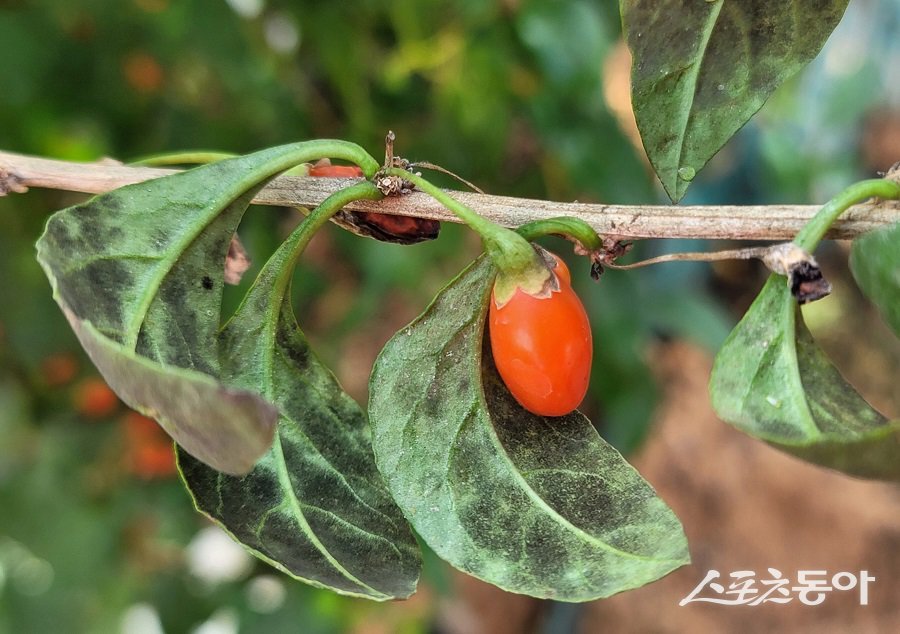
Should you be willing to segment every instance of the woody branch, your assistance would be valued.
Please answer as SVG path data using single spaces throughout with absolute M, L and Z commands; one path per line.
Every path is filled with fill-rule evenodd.
M 561 216 L 575 217 L 588 222 L 598 233 L 625 239 L 654 238 L 681 238 L 755 240 L 791 240 L 820 207 L 813 205 L 729 205 L 719 206 L 629 205 L 546 201 L 452 191 L 453 196 L 491 221 L 513 227 L 532 221 Z M 90 163 L 62 161 L 0 151 L 0 196 L 9 193 L 22 193 L 33 187 L 96 194 L 173 173 L 178 170 L 129 166 L 108 160 Z M 334 179 L 282 176 L 274 180 L 261 191 L 254 200 L 256 204 L 313 207 L 346 184 Z M 896 201 L 869 201 L 850 208 L 832 227 L 826 238 L 852 238 L 875 228 L 900 221 L 900 204 Z M 348 209 L 429 218 L 453 222 L 459 220 L 426 194 L 415 192 L 405 196 L 389 198 L 377 202 L 359 201 L 348 205 Z

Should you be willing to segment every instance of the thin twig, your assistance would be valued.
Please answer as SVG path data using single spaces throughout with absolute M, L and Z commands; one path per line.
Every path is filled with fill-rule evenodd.
M 413 169 L 419 167 L 442 173 L 451 177 L 466 186 L 473 191 L 480 194 L 486 193 L 480 188 L 474 184 L 444 167 L 437 165 L 427 161 L 417 161 L 409 165 L 408 169 Z
M 609 204 L 565 203 L 452 191 L 453 196 L 485 217 L 506 226 L 515 227 L 531 221 L 564 216 L 579 218 L 590 224 L 601 234 L 627 239 L 642 238 L 679 238 L 761 240 L 791 240 L 820 207 L 812 205 L 726 206 L 629 206 Z M 173 173 L 177 170 L 125 166 L 108 161 L 93 163 L 78 163 L 34 157 L 0 151 L 0 193 L 18 192 L 29 186 L 88 193 L 101 193 L 126 185 Z M 284 176 L 276 179 L 263 189 L 254 200 L 257 204 L 314 207 L 344 184 L 340 180 Z M 900 204 L 894 201 L 871 201 L 850 208 L 832 227 L 827 238 L 851 238 L 886 224 L 900 222 Z M 456 221 L 455 217 L 425 193 L 414 193 L 377 202 L 361 201 L 348 205 L 348 209 Z
M 633 263 L 621 264 L 607 262 L 603 265 L 614 269 L 625 270 L 634 269 L 661 263 L 677 261 L 690 261 L 709 262 L 727 260 L 763 259 L 770 251 L 771 247 L 750 247 L 750 248 L 726 250 L 711 252 L 689 252 L 671 253 L 642 260 Z

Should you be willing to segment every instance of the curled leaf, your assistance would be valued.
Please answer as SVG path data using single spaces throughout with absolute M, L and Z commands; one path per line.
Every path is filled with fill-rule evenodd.
M 803 459 L 857 476 L 900 481 L 900 421 L 889 422 L 869 405 L 841 376 L 815 342 L 804 323 L 783 276 L 772 275 L 742 320 L 735 328 L 716 356 L 710 384 L 712 403 L 719 416 L 739 429 Z
M 225 162 L 115 190 L 53 215 L 37 245 L 38 258 L 54 289 L 54 295 L 88 352 L 102 353 L 104 362 L 97 365 L 106 380 L 131 407 L 150 414 L 161 413 L 160 424 L 184 447 L 219 470 L 231 473 L 245 473 L 272 442 L 276 414 L 263 398 L 248 394 L 256 406 L 245 413 L 266 412 L 264 417 L 233 416 L 220 408 L 230 388 L 218 382 L 217 389 L 191 390 L 189 384 L 173 389 L 186 375 L 181 368 L 208 375 L 210 383 L 219 373 L 216 343 L 226 254 L 239 221 L 253 194 L 245 191 L 254 185 L 244 176 L 254 162 L 236 158 L 236 166 Z M 129 391 L 129 386 L 138 386 L 147 372 L 157 377 L 153 383 L 166 389 Z M 164 412 L 179 411 L 179 417 L 163 420 Z M 210 422 L 211 411 L 225 417 Z M 217 423 L 218 433 L 207 427 Z
M 130 352 L 119 343 L 101 334 L 87 321 L 80 320 L 64 307 L 64 312 L 81 344 L 95 365 L 121 399 L 131 407 L 157 420 L 161 427 L 187 451 L 214 468 L 227 473 L 240 474 L 248 472 L 261 454 L 271 446 L 270 435 L 278 416 L 277 409 L 252 392 L 224 386 L 207 375 L 195 371 L 163 366 Z M 235 451 L 234 444 L 240 444 L 243 450 Z
M 85 340 L 103 350 L 108 362 L 99 368 L 114 390 L 140 381 L 131 372 L 136 366 L 152 372 L 159 383 L 166 374 L 170 383 L 187 377 L 178 368 L 196 371 L 215 379 L 220 375 L 218 337 L 225 262 L 237 225 L 255 194 L 272 176 L 325 150 L 350 159 L 359 156 L 359 146 L 338 141 L 314 141 L 276 147 L 111 191 L 52 215 L 37 245 L 38 259 L 52 285 L 55 298 L 77 330 L 93 333 Z M 231 388 L 220 382 L 217 389 L 144 390 L 119 396 L 143 412 L 180 412 L 179 419 L 160 423 L 195 456 L 228 473 L 244 473 L 272 442 L 274 427 L 272 408 L 259 396 L 246 395 L 256 403 L 241 414 L 219 424 L 214 442 L 207 429 L 209 412 L 221 412 L 220 402 L 227 402 Z
M 481 258 L 447 286 L 423 315 L 393 337 L 377 360 L 371 379 L 369 410 L 376 460 L 393 496 L 415 529 L 434 551 L 457 568 L 510 591 L 568 601 L 586 601 L 650 583 L 688 561 L 685 538 L 676 516 L 614 448 L 603 441 L 589 421 L 577 411 L 563 417 L 545 418 L 527 412 L 516 403 L 498 377 L 483 336 L 487 307 L 496 271 L 487 258 Z
M 414 592 L 420 565 L 418 548 L 407 523 L 387 491 L 375 465 L 366 418 L 359 406 L 344 392 L 331 372 L 317 359 L 296 322 L 289 302 L 288 281 L 294 266 L 292 256 L 302 232 L 302 226 L 277 251 L 262 270 L 241 306 L 220 334 L 224 381 L 257 392 L 276 405 L 281 413 L 273 446 L 244 478 L 221 474 L 179 450 L 179 468 L 199 510 L 215 520 L 254 554 L 296 578 L 342 593 L 379 600 L 407 597 Z

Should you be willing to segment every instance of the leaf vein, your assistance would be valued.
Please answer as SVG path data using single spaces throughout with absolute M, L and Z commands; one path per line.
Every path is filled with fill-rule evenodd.
M 313 545 L 335 569 L 339 573 L 352 582 L 378 596 L 386 596 L 380 592 L 366 584 L 357 578 L 340 563 L 318 538 L 306 519 L 302 509 L 302 504 L 294 491 L 286 465 L 280 435 L 276 434 L 273 447 L 277 455 L 276 457 L 277 475 L 283 489 L 287 492 L 285 498 L 289 505 L 293 515 L 296 519 L 301 529 Z
M 390 540 L 383 536 L 372 532 L 342 517 L 333 511 L 308 503 L 301 503 L 302 508 L 317 511 L 334 518 L 338 522 L 347 527 L 353 529 L 359 533 L 374 539 L 379 542 L 383 542 L 389 546 L 389 548 L 395 552 L 399 560 L 403 561 L 403 556 L 399 549 Z
M 332 463 L 330 459 L 323 454 L 319 448 L 300 425 L 297 424 L 292 427 L 300 433 L 317 455 L 338 478 L 357 501 L 372 512 L 380 516 L 394 528 L 397 528 L 395 521 L 383 512 L 372 506 L 363 499 L 359 495 L 343 473 Z M 326 414 L 339 426 L 343 426 L 344 422 L 334 411 L 329 408 L 321 413 Z M 290 360 L 284 351 L 279 348 L 279 354 L 283 357 L 291 371 L 301 376 L 303 375 L 294 365 L 289 362 Z M 324 398 L 329 395 L 323 395 Z
M 521 474 L 500 441 L 492 424 L 487 421 L 482 421 L 488 429 L 488 436 L 500 455 L 508 464 L 513 478 L 520 486 L 525 494 L 531 499 L 552 518 L 586 542 L 593 544 L 604 550 L 618 555 L 622 557 L 645 561 L 679 561 L 674 559 L 661 560 L 655 557 L 639 555 L 618 549 L 574 524 L 553 507 L 534 490 Z
M 693 110 L 694 101 L 696 97 L 699 73 L 705 59 L 709 41 L 715 28 L 725 0 L 721 0 L 711 5 L 710 17 L 701 35 L 700 50 L 699 58 L 685 73 L 691 89 L 687 94 L 687 107 L 683 108 L 684 118 L 678 139 L 678 148 L 676 170 L 681 166 L 684 156 L 684 144 Z M 677 186 L 677 173 L 676 175 L 676 188 Z

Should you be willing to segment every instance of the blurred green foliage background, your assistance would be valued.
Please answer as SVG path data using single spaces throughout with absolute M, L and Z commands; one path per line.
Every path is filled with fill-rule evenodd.
M 386 130 L 396 131 L 398 152 L 407 158 L 439 163 L 492 193 L 539 198 L 626 203 L 663 202 L 628 116 L 628 56 L 621 43 L 617 6 L 613 2 L 512 0 L 439 2 L 295 2 L 263 0 L 91 0 L 3 0 L 0 6 L 0 149 L 72 160 L 121 159 L 191 148 L 243 152 L 301 139 L 333 137 L 357 141 L 379 157 Z M 0 304 L 0 634 L 39 632 L 184 632 L 203 625 L 203 632 L 430 632 L 440 597 L 451 591 L 445 568 L 429 558 L 420 599 L 384 607 L 313 590 L 243 556 L 210 532 L 176 479 L 135 471 L 126 410 L 116 404 L 91 412 L 83 397 L 95 374 L 65 322 L 33 257 L 33 245 L 49 213 L 83 198 L 66 192 L 36 191 L 0 199 L 0 274 L 6 294 Z M 697 179 L 685 203 L 821 202 L 851 181 L 889 166 L 878 144 L 899 123 L 900 7 L 896 2 L 856 0 L 820 58 L 774 97 Z M 762 272 L 679 265 L 625 273 L 610 271 L 594 286 L 579 261 L 575 273 L 595 330 L 595 366 L 586 411 L 610 441 L 628 452 L 646 435 L 658 395 L 650 365 L 652 344 L 661 338 L 681 337 L 715 350 L 735 319 L 724 302 L 744 307 Z M 313 243 L 295 277 L 297 314 L 317 348 L 355 397 L 364 401 L 370 362 L 389 336 L 418 313 L 440 286 L 479 252 L 478 240 L 456 225 L 446 225 L 438 241 L 405 248 L 357 238 L 330 226 Z M 255 261 L 254 273 L 299 216 L 295 210 L 259 208 L 250 211 L 240 232 Z M 703 246 L 686 241 L 661 241 L 638 248 L 644 254 Z M 226 297 L 233 309 L 241 288 Z

